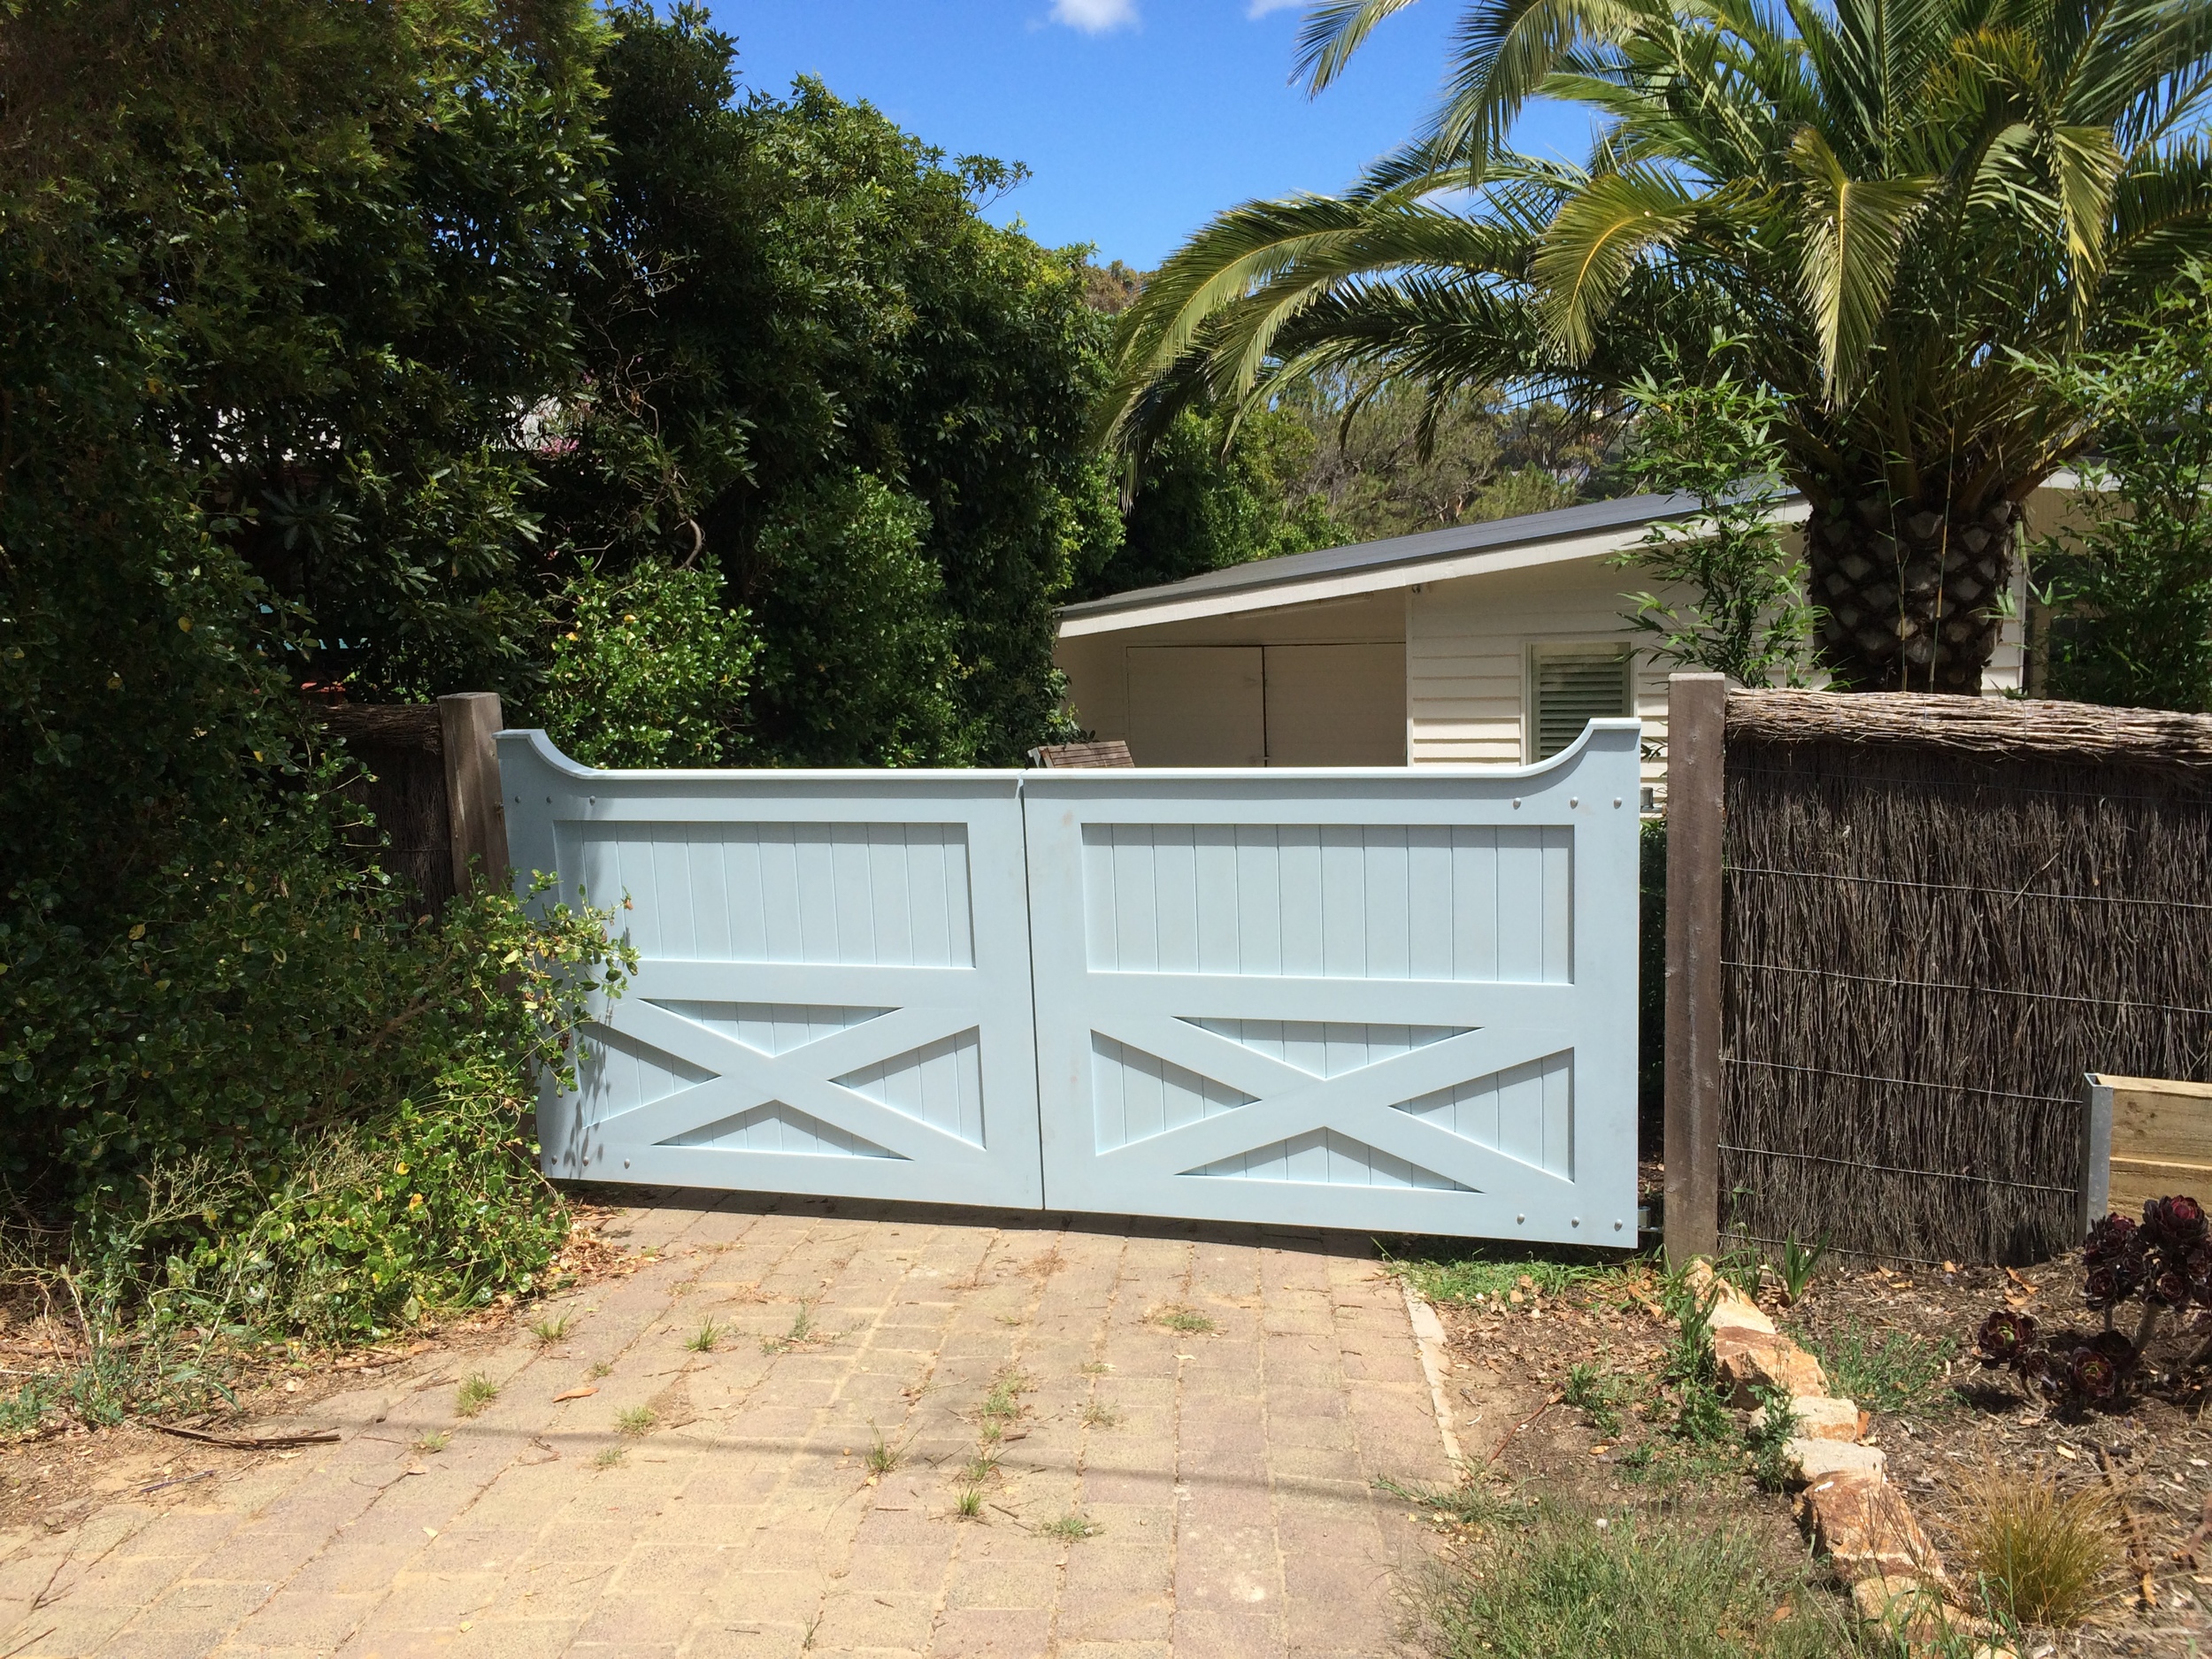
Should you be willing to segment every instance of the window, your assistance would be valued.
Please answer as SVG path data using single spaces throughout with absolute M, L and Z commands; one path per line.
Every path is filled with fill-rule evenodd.
M 1538 646 L 1532 648 L 1528 726 L 1532 761 L 1547 760 L 1574 744 L 1590 720 L 1631 715 L 1631 653 L 1614 646 Z

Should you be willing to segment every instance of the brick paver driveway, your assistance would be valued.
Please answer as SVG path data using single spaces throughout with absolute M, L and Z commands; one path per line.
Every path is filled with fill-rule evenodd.
M 0 1569 L 0 1654 L 142 1655 L 1054 1655 L 1073 1659 L 1390 1653 L 1393 1568 L 1419 1549 L 1420 1528 L 1374 1479 L 1443 1480 L 1448 1473 L 1404 1301 L 1357 1238 L 1207 1227 L 1019 1225 L 979 1213 L 679 1194 L 628 1213 L 629 1241 L 660 1253 L 640 1273 L 560 1300 L 568 1332 L 544 1348 L 528 1334 L 407 1380 L 326 1399 L 304 1420 L 341 1427 L 343 1442 L 282 1458 L 215 1455 L 226 1476 L 99 1512 L 65 1535 L 21 1539 Z M 480 1368 L 500 1390 L 479 1416 L 457 1417 L 455 1380 Z M 617 1417 L 644 1409 L 652 1426 L 624 1435 Z M 708 1320 L 724 1329 L 709 1352 L 693 1348 Z M 879 1436 L 895 1466 L 871 1471 Z M 978 1517 L 956 1512 L 972 1486 Z

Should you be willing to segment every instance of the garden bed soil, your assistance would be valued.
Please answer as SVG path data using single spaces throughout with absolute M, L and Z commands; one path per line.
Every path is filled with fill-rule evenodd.
M 88 1425 L 64 1409 L 50 1409 L 38 1427 L 0 1441 L 0 1533 L 68 1531 L 105 1503 L 127 1500 L 161 1507 L 193 1501 L 211 1483 L 268 1460 L 298 1455 L 294 1449 L 221 1447 L 169 1435 L 137 1418 L 110 1425 Z M 373 1379 L 382 1386 L 429 1387 L 459 1380 L 457 1363 L 507 1340 L 516 1322 L 531 1317 L 537 1302 L 505 1301 L 470 1316 L 423 1326 L 386 1342 L 321 1349 L 273 1346 L 242 1358 L 230 1381 L 235 1409 L 182 1416 L 180 1425 L 237 1439 L 276 1437 L 315 1429 L 312 1408 L 323 1399 Z M 65 1379 L 80 1348 L 74 1329 L 35 1286 L 19 1286 L 0 1301 L 0 1368 L 12 1386 L 42 1378 Z M 603 1205 L 572 1204 L 575 1225 L 549 1278 L 565 1294 L 631 1273 L 655 1256 L 621 1246 L 615 1210 Z
M 2095 1317 L 2079 1313 L 2080 1269 L 2068 1261 L 2024 1271 L 1940 1268 L 1911 1276 L 1862 1267 L 1824 1269 L 1796 1308 L 1785 1308 L 1770 1279 L 1760 1299 L 1786 1333 L 1830 1361 L 1832 1393 L 1853 1394 L 1872 1415 L 1866 1439 L 1887 1453 L 1889 1471 L 1959 1577 L 1955 1518 L 1985 1473 L 2047 1471 L 2065 1492 L 2096 1486 L 2122 1504 L 2128 1559 L 2108 1601 L 2076 1631 L 2036 1634 L 2020 1656 L 2202 1655 L 2212 1643 L 2212 1426 L 2200 1421 L 2212 1398 L 2212 1372 L 2141 1393 L 2126 1410 L 2067 1421 L 2026 1399 L 2007 1373 L 1986 1371 L 1970 1356 L 1974 1334 L 1989 1310 L 2005 1304 L 2032 1311 L 2047 1327 L 2095 1329 Z M 1756 1528 L 1779 1559 L 1805 1554 L 1792 1494 L 1761 1490 L 1739 1442 L 1694 1449 L 1645 1416 L 1674 1326 L 1659 1310 L 1659 1277 L 1647 1263 L 1564 1271 L 1533 1260 L 1474 1271 L 1410 1266 L 1408 1276 L 1430 1292 L 1446 1329 L 1454 1365 L 1443 1380 L 1471 1477 L 1511 1502 L 1541 1502 L 1598 1514 L 1704 1517 Z M 1598 1366 L 1618 1381 L 1620 1431 L 1604 1433 L 1561 1394 L 1576 1363 Z M 1841 1587 L 1816 1567 L 1807 1581 L 1843 1608 Z M 2160 1361 L 2188 1345 L 2169 1340 L 2153 1345 Z M 2155 1605 L 2145 1607 L 2139 1590 L 2147 1569 Z

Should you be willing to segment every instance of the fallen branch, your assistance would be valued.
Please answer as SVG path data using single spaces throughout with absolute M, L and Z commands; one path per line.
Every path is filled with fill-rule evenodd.
M 1563 1394 L 1555 1392 L 1534 1410 L 1507 1432 L 1486 1460 L 1486 1467 L 1495 1461 L 1517 1433 L 1532 1425 L 1553 1406 L 1563 1399 Z
M 279 1449 L 319 1444 L 337 1444 L 342 1439 L 337 1430 L 318 1430 L 282 1435 L 261 1436 L 229 1436 L 151 1421 L 147 1425 L 169 1435 L 227 1448 L 250 1450 Z

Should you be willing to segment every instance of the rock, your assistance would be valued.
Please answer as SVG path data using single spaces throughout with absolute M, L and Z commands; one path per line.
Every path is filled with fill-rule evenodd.
M 1856 1442 L 1861 1431 L 1861 1414 L 1853 1401 L 1819 1394 L 1794 1396 L 1790 1405 L 1799 1422 L 1799 1436 L 1808 1439 Z
M 1735 1405 L 1748 1409 L 1758 1404 L 1757 1388 L 1774 1389 L 1788 1396 L 1826 1394 L 1828 1380 L 1816 1359 L 1786 1337 L 1733 1328 L 1714 1331 L 1714 1351 L 1724 1378 L 1732 1384 Z
M 1891 1639 L 1900 1640 L 1915 1659 L 1939 1659 L 1939 1655 L 1959 1653 L 1958 1637 L 1988 1637 L 1994 1632 L 1990 1623 L 1955 1606 L 1934 1586 L 1907 1576 L 1866 1578 L 1852 1586 L 1854 1609 L 1864 1622 L 1880 1625 Z M 2012 1649 L 1994 1641 L 1980 1640 L 1969 1650 L 1969 1659 L 2019 1659 Z
M 1793 1438 L 1786 1443 L 1786 1459 L 1801 1481 L 1815 1486 L 1826 1479 L 1848 1473 L 1873 1476 L 1878 1482 L 1886 1466 L 1886 1454 L 1878 1448 L 1831 1440 Z
M 1713 1299 L 1708 1324 L 1717 1335 L 1724 1329 L 1753 1332 L 1770 1336 L 1777 1333 L 1773 1322 L 1752 1301 L 1719 1276 L 1701 1258 L 1692 1263 L 1686 1276 L 1691 1290 L 1701 1300 Z
M 1940 1557 L 1917 1525 L 1900 1491 L 1882 1479 L 1878 1463 L 1872 1472 L 1840 1471 L 1812 1478 L 1801 1505 L 1816 1548 L 1826 1551 L 1839 1576 L 1855 1584 L 1863 1580 L 1916 1580 L 1939 1586 L 1947 1583 Z M 1803 1441 L 1791 1444 L 1824 1447 L 1830 1453 L 1847 1452 L 1880 1459 L 1877 1449 L 1828 1441 Z

